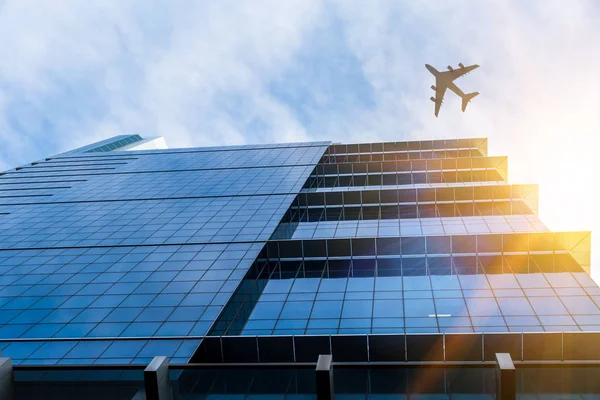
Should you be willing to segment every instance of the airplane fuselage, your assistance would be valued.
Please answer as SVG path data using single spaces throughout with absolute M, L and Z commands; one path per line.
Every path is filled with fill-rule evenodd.
M 431 87 L 436 91 L 436 97 L 431 99 L 436 103 L 435 114 L 437 116 L 445 90 L 448 89 L 450 90 L 463 99 L 463 103 L 462 108 L 464 112 L 466 105 L 472 98 L 478 94 L 477 92 L 466 94 L 453 82 L 455 79 L 478 67 L 478 65 L 474 65 L 466 67 L 459 63 L 459 69 L 454 69 L 449 66 L 447 71 L 441 72 L 427 63 L 425 65 L 427 69 L 436 79 L 436 85 Z
M 452 78 L 448 78 L 444 75 L 440 73 L 437 69 L 426 63 L 426 68 L 435 76 L 436 80 L 436 85 L 441 88 L 441 87 L 445 87 L 453 92 L 462 98 L 464 96 L 464 92 L 459 88 L 455 85 Z
M 459 88 L 451 81 L 447 83 L 446 82 L 446 87 L 456 94 L 462 98 L 464 96 L 464 92 Z

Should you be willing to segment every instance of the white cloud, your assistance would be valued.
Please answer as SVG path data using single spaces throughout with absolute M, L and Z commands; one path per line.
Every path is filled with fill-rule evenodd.
M 117 134 L 164 135 L 171 147 L 180 146 L 302 140 L 364 141 L 477 136 L 489 136 L 491 153 L 510 155 L 510 177 L 513 182 L 541 182 L 542 217 L 555 229 L 600 229 L 594 208 L 597 135 L 600 131 L 596 98 L 600 90 L 600 52 L 599 7 L 594 0 L 568 1 L 557 0 L 419 1 L 376 0 L 365 2 L 286 0 L 200 2 L 196 3 L 124 1 L 42 1 L 10 0 L 0 4 L 0 170 Z M 352 104 L 341 113 L 332 111 L 328 102 L 321 101 L 331 87 L 322 85 L 328 76 L 310 80 L 300 70 L 292 83 L 309 89 L 316 101 L 309 107 L 310 129 L 299 118 L 296 109 L 304 105 L 287 103 L 270 91 L 271 82 L 280 81 L 300 62 L 300 54 L 338 37 L 320 30 L 334 18 L 340 25 L 346 50 L 355 59 L 371 91 L 371 105 Z M 454 94 L 448 94 L 438 119 L 434 118 L 429 86 L 434 82 L 423 66 L 426 62 L 441 68 L 459 63 L 479 63 L 482 67 L 460 81 L 462 89 L 482 92 L 463 115 Z M 347 62 L 332 58 L 331 63 Z
M 378 109 L 360 114 L 347 125 L 357 127 L 349 134 L 357 138 L 364 132 L 377 132 L 380 138 L 391 140 L 408 136 L 412 138 L 486 136 L 490 138 L 491 154 L 509 155 L 510 181 L 515 182 L 540 183 L 540 214 L 551 228 L 557 230 L 600 230 L 600 222 L 595 203 L 599 192 L 596 185 L 598 135 L 600 131 L 596 97 L 600 90 L 600 76 L 597 71 L 600 60 L 600 31 L 596 28 L 600 10 L 594 1 L 531 1 L 496 1 L 478 2 L 465 0 L 450 2 L 376 2 L 374 7 L 362 9 L 353 3 L 339 2 L 341 12 L 346 18 L 347 34 L 368 78 L 376 89 Z M 433 78 L 424 71 L 423 64 L 427 62 L 442 68 L 448 63 L 455 65 L 460 61 L 464 63 L 479 63 L 482 67 L 461 80 L 459 84 L 464 90 L 481 92 L 464 115 L 460 110 L 459 101 L 451 92 L 447 97 L 438 119 L 433 117 L 433 105 L 428 99 Z M 600 236 L 594 235 L 593 265 L 600 264 Z M 407 109 L 408 113 L 394 119 L 393 110 Z M 596 278 L 600 278 L 600 271 L 595 271 Z
M 256 118 L 268 121 L 267 133 L 260 140 L 273 141 L 307 137 L 303 128 L 287 110 L 265 92 L 265 83 L 289 64 L 306 31 L 318 17 L 320 4 L 310 1 L 263 1 L 261 6 L 248 2 L 198 3 L 192 6 L 168 2 L 148 4 L 144 2 L 86 2 L 68 1 L 45 3 L 22 1 L 8 1 L 0 9 L 0 95 L 9 101 L 0 102 L 0 140 L 3 145 L 0 152 L 6 163 L 20 163 L 31 158 L 32 153 L 43 156 L 112 135 L 129 132 L 167 136 L 171 146 L 182 146 L 241 142 L 248 139 L 227 113 L 215 106 L 214 97 L 221 93 L 253 99 L 243 118 Z M 31 109 L 30 115 L 15 115 L 14 109 Z M 22 141 L 28 142 L 23 148 L 17 145 Z M 27 130 L 19 125 L 26 122 Z

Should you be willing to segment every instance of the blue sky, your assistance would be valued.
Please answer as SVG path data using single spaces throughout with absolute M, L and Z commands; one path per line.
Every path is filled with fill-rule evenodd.
M 338 1 L 297 0 L 217 1 L 57 1 L 0 0 L 0 171 L 111 136 L 126 133 L 164 136 L 171 147 L 309 140 L 329 140 L 346 142 L 487 136 L 491 154 L 509 156 L 511 182 L 541 183 L 541 216 L 552 229 L 600 229 L 595 203 L 597 159 L 596 150 L 600 128 L 598 105 L 600 58 L 600 8 L 595 0 L 522 0 Z M 482 92 L 462 114 L 459 100 L 449 93 L 437 120 L 433 116 L 430 85 L 434 82 L 423 66 L 427 62 L 441 69 L 459 63 L 478 63 L 482 67 L 459 82 L 463 90 Z

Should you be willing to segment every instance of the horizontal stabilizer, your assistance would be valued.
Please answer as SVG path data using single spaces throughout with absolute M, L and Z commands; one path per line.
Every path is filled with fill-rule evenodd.
M 467 105 L 470 101 L 471 100 L 479 94 L 479 92 L 473 92 L 471 93 L 465 94 L 462 98 L 462 111 L 464 112 L 467 106 Z

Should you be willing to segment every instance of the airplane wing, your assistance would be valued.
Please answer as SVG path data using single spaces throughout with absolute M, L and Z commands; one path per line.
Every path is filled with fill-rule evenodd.
M 464 67 L 460 67 L 455 69 L 444 72 L 441 72 L 441 74 L 448 78 L 452 80 L 454 80 L 465 75 L 475 69 L 479 67 L 479 65 L 475 64 L 473 65 Z
M 443 102 L 443 98 L 446 90 L 446 86 L 441 88 L 436 86 L 436 92 L 435 99 L 431 98 L 435 103 L 435 111 L 434 113 L 437 118 L 441 106 Z M 436 79 L 436 84 L 438 83 Z

